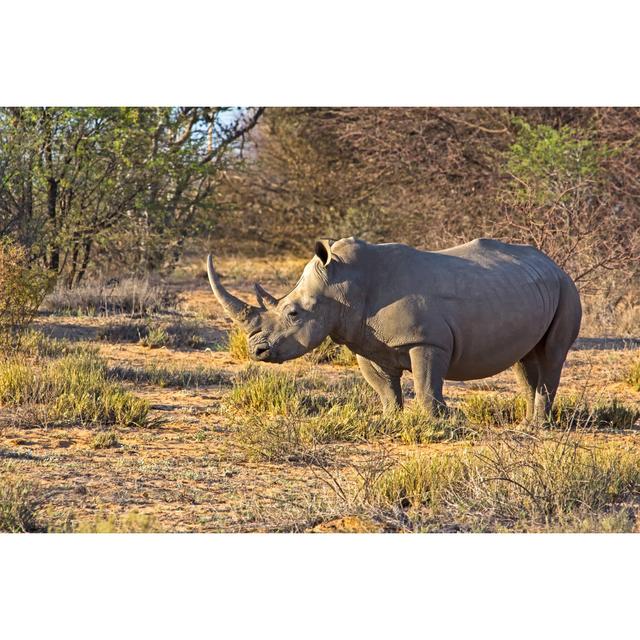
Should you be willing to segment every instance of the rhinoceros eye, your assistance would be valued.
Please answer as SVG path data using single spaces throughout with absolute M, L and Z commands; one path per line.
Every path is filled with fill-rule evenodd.
M 287 313 L 287 317 L 291 319 L 293 319 L 297 318 L 298 314 L 298 311 L 295 309 L 290 309 Z

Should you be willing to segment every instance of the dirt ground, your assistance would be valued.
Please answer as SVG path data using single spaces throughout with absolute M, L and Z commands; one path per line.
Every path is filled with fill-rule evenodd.
M 228 383 L 187 389 L 179 389 L 124 382 L 128 388 L 151 403 L 153 416 L 160 419 L 154 427 L 118 430 L 119 448 L 96 449 L 91 445 L 96 432 L 90 428 L 24 428 L 7 419 L 0 422 L 0 474 L 24 477 L 37 486 L 43 501 L 42 513 L 53 530 L 63 530 L 111 517 L 119 521 L 132 512 L 149 516 L 152 530 L 178 532 L 321 531 L 377 531 L 383 527 L 349 516 L 323 470 L 296 463 L 271 464 L 250 461 L 234 438 L 234 418 L 224 407 L 224 399 L 232 387 Z M 191 368 L 201 365 L 233 375 L 246 366 L 216 345 L 223 345 L 230 324 L 223 316 L 211 293 L 200 266 L 179 273 L 172 285 L 179 293 L 178 315 L 199 321 L 206 336 L 206 348 L 150 348 L 131 342 L 115 343 L 97 339 L 100 328 L 114 321 L 129 323 L 128 317 L 40 316 L 35 324 L 48 334 L 97 346 L 109 366 L 139 367 L 154 364 Z M 568 356 L 561 383 L 562 393 L 585 393 L 590 400 L 615 397 L 640 408 L 640 395 L 621 379 L 625 368 L 640 355 L 640 341 L 588 337 L 579 340 Z M 249 271 L 255 272 L 277 296 L 295 282 L 303 261 L 292 260 L 276 267 L 266 261 L 238 267 L 236 261 L 220 262 L 219 269 L 232 292 L 250 299 Z M 445 383 L 445 396 L 454 406 L 466 392 L 484 390 L 508 395 L 517 391 L 513 372 L 508 371 L 487 380 Z M 340 452 L 347 464 L 342 472 L 345 483 L 353 480 L 351 466 L 383 449 L 387 455 L 398 455 L 410 448 L 397 443 L 361 443 Z M 311 372 L 326 378 L 345 376 L 358 369 L 311 363 L 301 360 L 280 365 L 284 370 Z M 622 434 L 601 434 L 594 438 L 619 439 L 627 444 L 640 445 L 636 431 Z M 406 376 L 406 392 L 411 397 L 411 376 Z M 440 444 L 421 447 L 452 446 Z

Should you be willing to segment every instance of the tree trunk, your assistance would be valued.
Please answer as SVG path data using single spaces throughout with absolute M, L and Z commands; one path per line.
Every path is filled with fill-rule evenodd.
M 75 285 L 79 285 L 84 276 L 90 260 L 90 256 L 93 242 L 91 238 L 85 240 L 84 245 L 84 253 L 82 263 L 80 268 L 77 273 Z
M 58 181 L 54 178 L 48 178 L 47 210 L 49 218 L 51 222 L 54 233 L 57 231 L 56 226 L 56 209 L 58 194 Z M 48 266 L 51 271 L 59 272 L 60 252 L 57 238 L 54 237 L 51 246 Z

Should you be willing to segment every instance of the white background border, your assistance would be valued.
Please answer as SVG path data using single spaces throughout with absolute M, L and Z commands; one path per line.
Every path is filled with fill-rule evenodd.
M 232 105 L 639 105 L 637 10 L 632 2 L 452 2 L 266 2 L 225 3 L 113 1 L 95 4 L 67 1 L 18 3 L 2 8 L 0 103 L 7 105 L 227 104 Z M 615 638 L 637 626 L 638 537 L 630 535 L 422 535 L 418 536 L 168 535 L 72 536 L 0 535 L 0 604 L 3 638 L 96 638 L 334 638 L 458 637 L 491 638 Z

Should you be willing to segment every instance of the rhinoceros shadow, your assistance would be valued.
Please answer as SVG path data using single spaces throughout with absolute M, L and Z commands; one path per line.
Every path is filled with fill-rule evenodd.
M 621 350 L 636 349 L 640 348 L 640 338 L 613 338 L 605 337 L 599 338 L 585 337 L 583 338 L 578 338 L 572 347 L 575 350 Z

